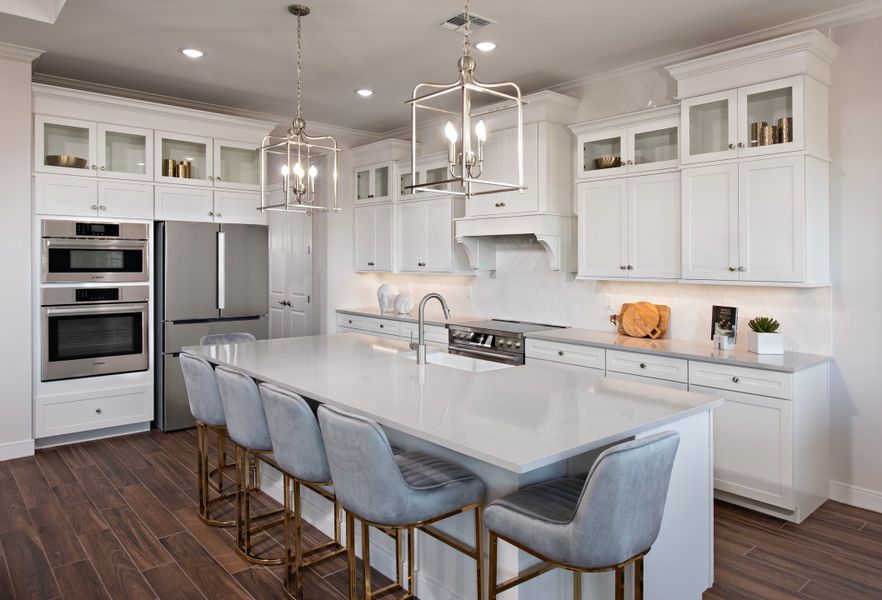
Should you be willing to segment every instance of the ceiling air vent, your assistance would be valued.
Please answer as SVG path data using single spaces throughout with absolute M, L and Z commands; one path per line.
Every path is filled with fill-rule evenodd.
M 439 25 L 440 27 L 446 29 L 457 32 L 464 32 L 464 27 L 466 23 L 466 15 L 464 11 L 458 14 L 449 18 Z M 473 32 L 488 25 L 495 24 L 496 22 L 472 13 L 469 16 L 471 32 Z

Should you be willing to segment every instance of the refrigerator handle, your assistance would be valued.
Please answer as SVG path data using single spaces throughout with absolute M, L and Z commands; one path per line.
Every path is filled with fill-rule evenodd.
M 225 234 L 222 230 L 217 233 L 217 306 L 219 310 L 224 310 L 225 306 Z

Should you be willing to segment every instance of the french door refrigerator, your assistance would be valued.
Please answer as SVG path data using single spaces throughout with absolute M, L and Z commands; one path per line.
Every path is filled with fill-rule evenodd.
M 220 333 L 249 332 L 259 339 L 268 338 L 268 232 L 266 226 L 165 221 L 156 223 L 156 324 L 156 427 L 166 431 L 193 427 L 195 423 L 190 410 L 179 358 L 182 347 L 198 344 L 203 335 Z

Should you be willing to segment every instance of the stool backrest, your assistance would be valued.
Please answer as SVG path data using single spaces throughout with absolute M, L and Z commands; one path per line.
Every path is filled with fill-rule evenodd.
M 214 345 L 229 344 L 252 341 L 256 340 L 255 336 L 249 333 L 241 332 L 243 333 L 215 334 L 204 335 L 200 340 L 200 345 Z
M 215 372 L 226 419 L 229 436 L 234 443 L 250 450 L 263 451 L 272 451 L 272 445 L 262 401 L 256 384 L 251 377 L 218 365 Z
M 671 474 L 679 443 L 679 433 L 669 431 L 648 436 L 617 445 L 604 451 L 594 463 L 582 492 L 570 532 L 571 555 L 579 566 L 612 566 L 625 561 L 650 548 L 657 538 L 663 516 Z
M 220 396 L 214 370 L 210 363 L 203 359 L 190 354 L 182 353 L 180 359 L 191 412 L 196 420 L 208 425 L 221 426 L 226 425 L 224 409 Z
M 318 410 L 318 416 L 336 496 L 345 509 L 371 522 L 388 525 L 397 524 L 393 521 L 407 512 L 408 489 L 396 462 L 386 435 L 377 423 L 369 419 L 323 404 Z
M 299 480 L 317 483 L 327 483 L 332 481 L 323 440 L 317 419 L 304 397 L 271 384 L 263 383 L 258 386 L 263 403 L 272 442 L 274 458 L 282 469 Z

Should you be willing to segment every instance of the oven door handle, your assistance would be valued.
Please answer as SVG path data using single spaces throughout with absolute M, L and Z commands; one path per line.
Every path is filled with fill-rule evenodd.
M 143 240 L 121 240 L 93 239 L 86 240 L 70 239 L 58 239 L 52 238 L 43 240 L 45 248 L 72 249 L 79 249 L 86 248 L 102 250 L 125 249 L 146 250 L 147 246 L 147 242 Z
M 147 303 L 123 303 L 103 306 L 99 305 L 94 305 L 78 307 L 43 307 L 43 311 L 47 317 L 56 316 L 71 316 L 93 314 L 100 314 L 100 315 L 121 313 L 142 312 L 146 314 L 147 308 Z

